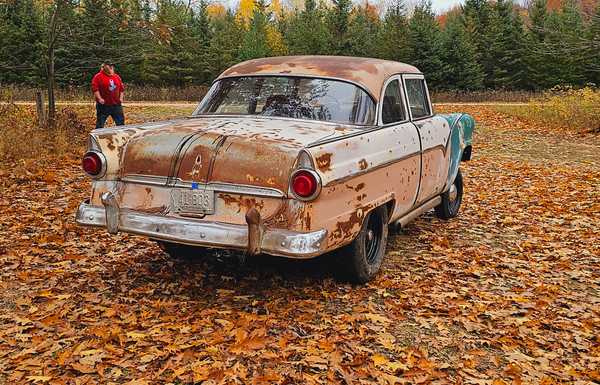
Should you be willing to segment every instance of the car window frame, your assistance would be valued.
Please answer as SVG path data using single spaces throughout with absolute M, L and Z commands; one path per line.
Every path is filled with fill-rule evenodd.
M 409 111 L 408 110 L 407 101 L 404 83 L 402 79 L 402 74 L 396 74 L 389 77 L 384 83 L 381 90 L 379 101 L 377 109 L 377 125 L 380 127 L 386 127 L 400 124 L 405 123 L 410 121 Z M 383 104 L 385 92 L 389 84 L 394 80 L 398 80 L 399 85 L 401 90 L 401 95 L 404 112 L 405 120 L 383 124 Z
M 406 100 L 406 107 L 410 115 L 410 120 L 414 122 L 433 117 L 435 114 L 433 110 L 433 105 L 432 105 L 428 87 L 427 82 L 424 75 L 420 74 L 402 74 L 402 81 Z M 429 110 L 429 114 L 427 115 L 414 118 L 410 107 L 410 103 L 407 90 L 406 80 L 422 80 L 425 87 L 426 102 L 428 106 Z

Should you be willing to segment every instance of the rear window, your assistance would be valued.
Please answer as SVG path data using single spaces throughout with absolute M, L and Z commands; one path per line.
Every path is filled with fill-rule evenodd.
M 220 114 L 270 116 L 326 121 L 359 125 L 374 125 L 375 105 L 371 97 L 361 88 L 353 84 L 335 80 L 315 78 L 280 76 L 251 76 L 253 77 L 227 78 L 215 82 L 199 106 L 197 114 Z

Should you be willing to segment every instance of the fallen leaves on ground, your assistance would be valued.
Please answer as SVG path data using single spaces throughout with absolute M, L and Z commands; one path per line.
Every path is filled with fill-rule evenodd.
M 181 260 L 169 259 L 151 240 L 127 235 L 109 236 L 105 231 L 76 227 L 74 211 L 89 192 L 89 181 L 80 173 L 78 156 L 64 156 L 44 162 L 23 162 L 16 168 L 3 164 L 0 186 L 0 383 L 63 384 L 113 383 L 135 385 L 160 383 L 345 384 L 463 383 L 468 384 L 587 383 L 600 382 L 600 198 L 599 143 L 592 138 L 535 129 L 484 107 L 460 107 L 445 110 L 468 110 L 478 121 L 472 162 L 464 164 L 465 196 L 460 217 L 446 222 L 427 214 L 390 239 L 385 265 L 378 278 L 366 286 L 352 286 L 333 279 L 331 259 L 300 262 L 266 257 L 251 258 L 244 266 L 220 251 Z

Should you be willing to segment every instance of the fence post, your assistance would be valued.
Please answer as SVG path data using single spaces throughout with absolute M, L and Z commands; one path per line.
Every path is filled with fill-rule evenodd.
M 38 119 L 38 123 L 40 127 L 44 127 L 46 122 L 45 111 L 43 100 L 42 92 L 40 91 L 36 91 L 36 106 Z

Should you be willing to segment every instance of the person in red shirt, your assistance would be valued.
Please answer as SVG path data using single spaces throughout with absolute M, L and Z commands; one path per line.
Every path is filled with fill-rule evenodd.
M 125 121 L 123 109 L 122 105 L 124 97 L 124 86 L 120 77 L 115 73 L 113 61 L 104 61 L 100 70 L 93 78 L 91 84 L 96 102 L 96 111 L 97 115 L 96 124 L 96 128 L 103 128 L 109 115 L 117 125 L 124 125 Z

